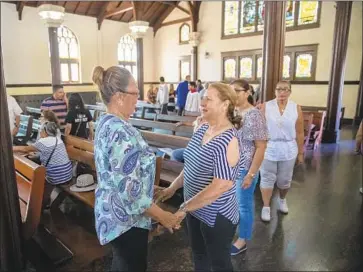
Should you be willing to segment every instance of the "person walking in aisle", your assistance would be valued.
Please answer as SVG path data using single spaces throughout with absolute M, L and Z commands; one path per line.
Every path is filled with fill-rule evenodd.
M 250 86 L 246 80 L 240 79 L 232 82 L 231 84 L 237 94 L 236 114 L 242 117 L 241 122 L 241 127 L 238 132 L 238 137 L 241 150 L 241 170 L 236 183 L 237 197 L 239 204 L 240 221 L 239 224 L 238 238 L 231 247 L 231 256 L 236 255 L 247 250 L 246 240 L 250 240 L 252 237 L 254 218 L 254 193 L 256 185 L 258 181 L 259 169 L 263 160 L 267 142 L 267 129 L 265 119 L 261 112 L 253 106 L 253 101 L 252 94 L 250 90 Z
M 275 182 L 279 190 L 278 208 L 283 214 L 288 214 L 288 207 L 286 199 L 287 194 L 291 185 L 294 167 L 295 163 L 303 164 L 304 160 L 304 121 L 301 107 L 289 99 L 291 92 L 291 84 L 287 81 L 280 81 L 277 85 L 275 91 L 276 98 L 262 105 L 261 109 L 265 116 L 267 124 L 269 137 L 265 154 L 264 160 L 261 167 L 261 180 L 260 187 L 263 200 L 263 207 L 261 213 L 261 220 L 269 222 L 271 218 L 270 203 Z
M 157 104 L 158 102 L 161 106 L 161 114 L 168 114 L 167 107 L 169 100 L 169 90 L 167 84 L 165 84 L 165 80 L 164 77 L 160 77 L 160 82 L 159 89 L 157 95 Z
M 176 91 L 177 101 L 178 110 L 178 114 L 180 117 L 183 113 L 185 107 L 187 96 L 189 91 L 189 87 L 190 77 L 188 74 L 185 78 L 185 81 L 184 81 L 180 83 L 179 84 Z

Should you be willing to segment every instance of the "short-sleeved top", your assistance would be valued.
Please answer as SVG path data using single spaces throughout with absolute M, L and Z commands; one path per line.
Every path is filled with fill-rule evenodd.
M 74 110 L 70 110 L 67 115 L 65 121 L 68 124 L 72 124 L 72 129 L 71 127 L 70 135 L 71 135 L 87 139 L 88 138 L 87 127 L 87 123 L 92 121 L 93 119 L 91 114 L 89 110 L 87 109 L 83 110 L 78 109 Z
M 7 100 L 9 116 L 10 132 L 12 132 L 15 126 L 15 122 L 16 116 L 19 116 L 22 112 L 22 110 L 16 101 L 14 97 L 7 95 Z
M 266 149 L 265 154 L 265 159 L 272 161 L 286 161 L 296 159 L 298 152 L 298 148 L 296 140 L 296 124 L 298 116 L 297 104 L 290 100 L 288 102 L 282 115 L 280 113 L 276 98 L 275 100 L 268 101 L 265 106 L 265 116 L 268 129 L 269 138 Z
M 95 193 L 95 210 L 96 231 L 101 245 L 104 245 L 115 239 L 133 227 L 147 229 L 151 229 L 151 219 L 143 213 L 152 205 L 153 197 L 153 189 L 155 174 L 156 157 L 152 150 L 141 136 L 140 132 L 129 123 L 114 115 L 106 114 L 99 118 L 95 138 L 95 162 L 97 171 L 98 183 Z
M 217 136 L 206 144 L 202 144 L 203 137 L 210 125 L 204 124 L 194 133 L 184 153 L 184 199 L 187 201 L 196 195 L 206 187 L 211 184 L 214 178 L 233 181 L 237 178 L 240 166 L 239 164 L 233 167 L 230 166 L 227 160 L 227 149 L 229 144 L 233 137 L 237 137 L 237 132 L 234 128 L 226 131 Z M 232 188 L 223 194 L 213 203 L 195 211 L 191 212 L 191 214 L 209 226 L 214 227 L 217 214 L 221 214 L 235 224 L 239 221 L 239 215 L 236 196 L 236 184 L 234 183 Z
M 238 139 L 240 144 L 241 158 L 241 168 L 244 170 L 249 170 L 255 153 L 256 149 L 254 141 L 263 140 L 267 140 L 268 136 L 267 128 L 265 119 L 261 111 L 255 108 L 252 108 L 240 113 L 242 120 L 241 128 L 238 131 Z
M 65 125 L 65 120 L 67 113 L 67 104 L 62 100 L 56 100 L 53 96 L 48 98 L 47 98 L 42 102 L 41 107 L 41 111 L 46 110 L 52 110 L 58 118 L 61 129 L 63 129 Z
M 47 181 L 53 185 L 65 183 L 72 179 L 72 165 L 70 161 L 64 144 L 61 138 L 57 136 L 57 145 L 47 166 L 46 167 L 46 171 Z M 52 137 L 48 136 L 50 137 L 41 138 L 33 145 L 40 153 L 40 160 L 43 165 L 45 165 L 50 157 L 56 143 L 56 137 Z

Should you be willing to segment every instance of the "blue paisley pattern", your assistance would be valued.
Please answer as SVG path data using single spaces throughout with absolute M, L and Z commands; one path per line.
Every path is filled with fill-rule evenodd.
M 95 146 L 95 159 L 97 171 L 98 183 L 95 193 L 95 209 L 96 231 L 100 242 L 103 246 L 121 235 L 132 227 L 137 227 L 147 229 L 151 229 L 151 219 L 142 214 L 152 205 L 153 192 L 153 187 L 155 175 L 155 155 L 142 137 L 138 130 L 133 127 L 127 122 L 113 115 L 107 114 L 99 118 L 98 125 L 96 129 Z

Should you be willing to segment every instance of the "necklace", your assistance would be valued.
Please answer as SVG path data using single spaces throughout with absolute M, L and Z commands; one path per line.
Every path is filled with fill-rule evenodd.
M 222 127 L 218 129 L 214 129 L 210 127 L 209 127 L 204 136 L 201 143 L 206 144 L 212 140 L 212 139 L 228 129 L 231 128 L 230 124 L 227 125 Z

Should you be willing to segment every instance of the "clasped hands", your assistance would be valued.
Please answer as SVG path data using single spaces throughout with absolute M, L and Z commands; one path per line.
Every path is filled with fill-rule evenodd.
M 181 225 L 181 223 L 184 219 L 186 217 L 186 213 L 182 211 L 178 210 L 178 211 L 173 214 L 173 213 L 165 211 L 162 216 L 160 222 L 161 225 L 168 229 L 171 234 L 174 230 L 176 230 L 180 229 Z M 162 202 L 163 202 L 170 198 L 175 194 L 175 190 L 174 191 L 171 187 L 164 189 L 156 193 L 154 199 L 155 203 Z

